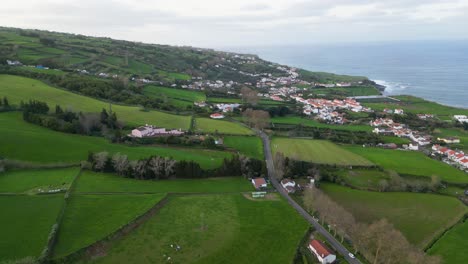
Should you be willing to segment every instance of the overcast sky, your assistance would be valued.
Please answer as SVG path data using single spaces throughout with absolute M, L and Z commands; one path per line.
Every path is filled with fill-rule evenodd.
M 233 0 L 226 1 L 214 0 L 53 0 L 2 0 L 0 7 L 0 26 L 42 29 L 83 34 L 154 43 L 220 48 L 231 46 L 259 46 L 367 41 L 449 39 L 468 39 L 468 0 L 391 0 L 379 1 L 357 0 Z

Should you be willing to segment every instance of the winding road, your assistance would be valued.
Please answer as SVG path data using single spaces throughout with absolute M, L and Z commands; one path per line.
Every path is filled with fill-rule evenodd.
M 274 187 L 288 202 L 301 216 L 314 226 L 315 230 L 320 233 L 337 252 L 345 258 L 348 263 L 355 264 L 362 264 L 358 259 L 349 257 L 349 251 L 337 240 L 317 221 L 306 211 L 293 199 L 289 195 L 279 183 L 276 176 L 276 172 L 274 164 L 270 147 L 270 141 L 268 136 L 262 131 L 256 130 L 257 134 L 261 137 L 263 143 L 265 159 L 268 173 L 269 180 Z

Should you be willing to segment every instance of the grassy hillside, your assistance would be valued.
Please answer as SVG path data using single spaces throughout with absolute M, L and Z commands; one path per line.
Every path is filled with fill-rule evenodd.
M 442 262 L 446 264 L 457 263 L 464 263 L 468 258 L 468 251 L 466 250 L 468 246 L 468 242 L 467 238 L 468 234 L 468 222 L 466 221 L 463 223 L 458 224 L 451 229 L 438 240 L 428 251 L 429 254 L 434 255 L 438 255 L 442 256 L 443 261 Z
M 0 150 L 0 156 L 12 159 L 27 161 L 48 163 L 49 162 L 78 162 L 86 159 L 89 151 L 97 152 L 106 151 L 113 153 L 119 152 L 128 155 L 130 159 L 136 159 L 143 158 L 155 155 L 171 157 L 177 160 L 192 160 L 197 162 L 204 168 L 214 168 L 221 165 L 223 158 L 232 156 L 230 153 L 210 150 L 174 148 L 162 147 L 132 147 L 120 144 L 113 144 L 102 138 L 63 133 L 54 131 L 35 125 L 23 121 L 20 113 L 14 112 L 0 114 Z
M 51 195 L 29 196 L 17 195 L 19 196 L 0 196 L 0 205 L 2 218 L 0 216 L 0 232 L 1 236 L 0 243 L 0 262 L 10 260 L 22 259 L 26 257 L 38 257 L 47 244 L 47 240 L 50 232 L 59 212 L 63 202 L 63 195 Z
M 394 226 L 402 232 L 411 243 L 423 247 L 436 235 L 460 219 L 467 211 L 466 207 L 459 201 L 455 198 L 437 195 L 409 193 L 385 193 L 354 190 L 349 188 L 331 184 L 324 184 L 320 186 L 331 198 L 340 204 L 354 215 L 359 221 L 370 222 L 383 218 L 387 218 Z
M 273 153 L 281 152 L 286 156 L 298 160 L 309 161 L 315 163 L 347 165 L 373 165 L 373 163 L 366 159 L 349 151 L 346 150 L 331 142 L 322 140 L 297 139 L 287 138 L 274 138 L 271 143 Z
M 89 97 L 83 96 L 49 86 L 42 82 L 33 79 L 9 75 L 0 75 L 0 97 L 7 96 L 11 104 L 15 104 L 19 105 L 20 101 L 27 101 L 31 99 L 47 102 L 52 110 L 57 104 L 66 109 L 70 109 L 74 111 L 93 112 L 99 112 L 104 108 L 109 110 L 109 103 L 97 100 Z M 190 116 L 174 115 L 156 111 L 142 111 L 139 107 L 118 105 L 112 104 L 112 111 L 116 112 L 119 119 L 123 120 L 128 124 L 138 125 L 151 124 L 163 127 L 188 129 L 190 122 Z
M 54 257 L 59 258 L 70 254 L 103 238 L 148 210 L 165 196 L 164 194 L 151 195 L 74 195 L 68 204 L 65 213 L 60 229 L 57 244 L 54 250 Z
M 259 137 L 247 136 L 225 136 L 224 139 L 224 146 L 238 150 L 241 154 L 261 160 L 265 159 L 264 158 L 263 149 L 263 145 Z
M 230 195 L 215 195 L 174 197 L 153 217 L 133 233 L 124 238 L 113 243 L 105 257 L 95 259 L 94 263 L 114 263 L 118 262 L 135 263 L 166 263 L 169 256 L 174 263 L 289 263 L 293 260 L 298 242 L 303 236 L 307 228 L 307 223 L 282 199 L 275 200 L 253 201 L 245 198 L 239 194 Z M 181 249 L 177 251 L 170 245 L 179 245 Z M 284 229 L 284 223 L 289 227 Z
M 468 183 L 468 175 L 462 171 L 442 162 L 434 160 L 426 156 L 421 152 L 390 150 L 375 148 L 365 148 L 358 146 L 345 146 L 346 149 L 364 157 L 372 162 L 389 170 L 394 170 L 398 173 L 430 177 L 433 175 L 438 175 L 443 181 L 458 183 Z
M 172 192 L 185 193 L 196 193 L 231 192 L 251 191 L 253 188 L 250 182 L 242 177 L 228 177 L 204 179 L 188 179 L 172 180 L 150 181 L 137 180 L 121 177 L 116 175 L 86 171 L 82 174 L 77 182 L 76 189 L 76 193 L 100 193 L 104 192 L 115 193 L 168 193 Z

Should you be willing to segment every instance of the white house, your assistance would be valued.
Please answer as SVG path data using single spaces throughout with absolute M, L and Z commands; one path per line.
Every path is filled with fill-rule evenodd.
M 166 130 L 166 128 L 160 128 L 149 125 L 145 125 L 132 130 L 131 132 L 131 136 L 139 138 L 157 136 L 167 136 L 172 135 L 179 136 L 184 134 L 184 132 L 180 130 Z
M 321 242 L 318 240 L 314 239 L 309 242 L 308 249 L 316 256 L 320 263 L 325 264 L 329 263 L 333 263 L 336 259 L 336 255 L 335 255 Z
M 468 117 L 465 115 L 454 115 L 454 119 L 455 119 L 461 123 L 468 123 Z
M 255 178 L 251 180 L 252 183 L 255 188 L 255 189 L 260 190 L 258 189 L 266 188 L 267 186 L 266 180 L 263 178 Z
M 403 115 L 404 114 L 404 110 L 402 109 L 395 109 L 394 112 L 394 114 Z
M 295 188 L 296 184 L 293 180 L 289 179 L 283 179 L 281 182 L 282 187 L 289 193 L 293 193 L 295 192 Z
M 440 141 L 442 141 L 447 144 L 449 144 L 460 143 L 460 139 L 455 137 L 439 138 L 438 136 L 437 140 Z
M 210 118 L 215 119 L 223 119 L 225 116 L 223 114 L 219 113 L 213 113 L 215 114 L 211 114 L 210 117 Z

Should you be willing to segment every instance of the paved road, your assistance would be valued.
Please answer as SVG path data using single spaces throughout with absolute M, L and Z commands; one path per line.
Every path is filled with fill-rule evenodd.
M 269 139 L 267 135 L 261 131 L 257 131 L 262 140 L 264 147 L 265 159 L 268 172 L 268 176 L 272 185 L 276 188 L 279 193 L 288 201 L 291 206 L 297 210 L 299 214 L 303 217 L 311 224 L 315 227 L 315 230 L 325 237 L 329 244 L 340 254 L 351 264 L 361 264 L 361 262 L 357 259 L 350 258 L 348 254 L 351 253 L 337 240 L 308 213 L 296 202 L 292 199 L 282 187 L 279 183 L 277 179 L 270 147 L 270 143 Z

